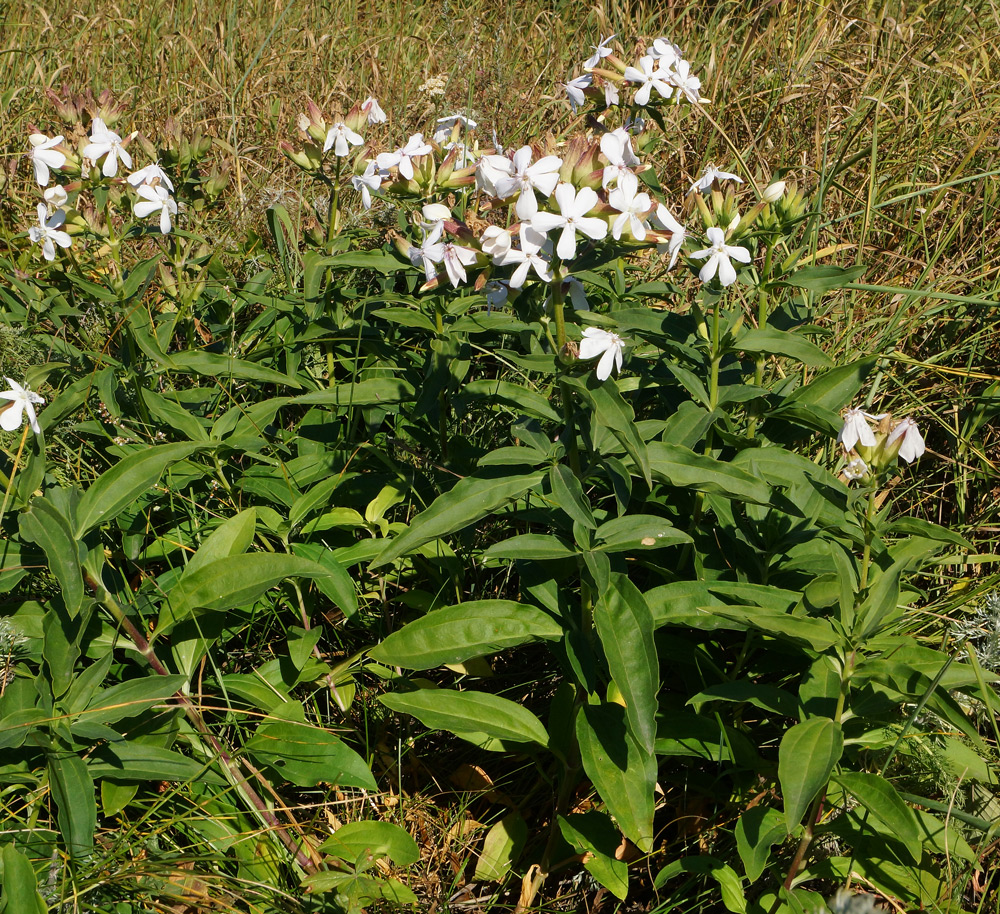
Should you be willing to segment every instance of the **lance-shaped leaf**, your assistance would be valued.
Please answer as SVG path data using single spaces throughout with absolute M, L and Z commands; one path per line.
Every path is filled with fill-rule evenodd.
M 93 528 L 112 519 L 157 483 L 164 470 L 171 464 L 189 457 L 199 449 L 199 444 L 171 444 L 152 447 L 127 456 L 99 477 L 81 497 L 77 510 L 76 535 L 80 537 Z
M 48 759 L 49 782 L 57 808 L 57 819 L 64 842 L 71 856 L 78 857 L 93 851 L 97 815 L 94 782 L 85 762 L 76 755 L 53 755 Z
M 577 717 L 576 730 L 583 767 L 623 833 L 645 852 L 652 850 L 653 836 L 654 789 L 656 781 L 656 757 L 641 748 L 625 726 L 624 710 L 616 704 L 599 705 L 585 705 Z
M 626 714 L 630 729 L 641 747 L 648 753 L 652 753 L 656 735 L 655 719 L 656 695 L 659 684 L 659 670 L 655 644 L 652 615 L 641 593 L 625 574 L 613 574 L 610 578 L 610 586 L 600 596 L 594 608 L 593 618 L 610 668 L 612 679 L 618 687 L 626 704 Z
M 546 474 L 542 471 L 510 476 L 500 468 L 489 468 L 459 481 L 452 489 L 438 497 L 427 509 L 416 516 L 408 528 L 389 542 L 369 567 L 377 568 L 413 551 L 428 542 L 458 531 L 477 521 L 539 485 Z
M 515 702 L 492 694 L 469 691 L 459 692 L 447 689 L 427 688 L 412 692 L 387 694 L 380 697 L 380 701 L 392 710 L 413 715 L 426 726 L 459 734 L 480 733 L 497 739 L 515 742 L 533 742 L 545 746 L 549 740 L 544 727 L 535 715 Z
M 891 783 L 876 774 L 861 772 L 845 772 L 835 777 L 836 782 L 857 799 L 876 821 L 876 830 L 902 843 L 915 863 L 919 863 L 922 854 L 923 834 L 914 811 L 905 803 Z
M 809 805 L 828 783 L 834 767 L 842 756 L 844 741 L 842 730 L 839 724 L 828 718 L 817 717 L 791 727 L 783 736 L 779 748 L 778 774 L 784 802 L 786 830 L 790 833 L 799 824 Z
M 504 600 L 480 600 L 434 610 L 391 634 L 369 654 L 372 658 L 382 663 L 418 670 L 430 669 L 448 663 L 455 663 L 540 639 L 555 640 L 563 635 L 562 627 L 548 614 L 533 606 Z

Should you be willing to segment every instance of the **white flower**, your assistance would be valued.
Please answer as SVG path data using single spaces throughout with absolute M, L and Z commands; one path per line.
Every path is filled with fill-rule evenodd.
M 617 187 L 608 194 L 608 203 L 620 212 L 612 225 L 611 232 L 616 240 L 620 239 L 622 231 L 627 224 L 633 237 L 640 242 L 646 238 L 646 227 L 641 219 L 650 211 L 652 204 L 649 196 L 646 192 L 638 193 L 638 178 L 630 172 L 624 172 L 619 177 Z
M 925 453 L 925 442 L 914 420 L 910 417 L 905 417 L 890 433 L 887 440 L 887 447 L 891 447 L 896 441 L 902 438 L 902 442 L 899 447 L 898 456 L 907 463 L 911 463 Z
M 384 111 L 380 106 L 378 102 L 373 96 L 369 96 L 362 104 L 361 108 L 362 112 L 366 114 L 369 125 L 373 125 L 386 122 L 387 117 Z
M 701 177 L 691 185 L 689 192 L 697 191 L 701 193 L 710 190 L 715 181 L 732 180 L 743 184 L 743 179 L 732 173 L 722 171 L 718 169 L 713 165 L 709 163 L 705 168 Z
M 661 37 L 654 40 L 652 47 L 647 49 L 647 55 L 658 61 L 661 67 L 665 68 L 674 66 L 676 62 L 682 59 L 680 48 L 665 38 Z
M 6 380 L 11 389 L 0 392 L 0 399 L 5 399 L 11 401 L 8 406 L 0 411 L 0 427 L 6 431 L 13 431 L 20 427 L 23 421 L 24 414 L 27 414 L 30 427 L 37 436 L 41 432 L 34 407 L 35 403 L 39 405 L 46 403 L 43 397 L 18 384 L 8 377 Z
M 160 183 L 166 186 L 170 192 L 174 192 L 174 186 L 170 178 L 157 163 L 152 163 L 136 171 L 128 176 L 127 181 L 132 187 L 136 188 L 143 184 L 153 184 Z
M 510 177 L 513 173 L 513 162 L 504 155 L 492 154 L 483 156 L 477 161 L 476 176 L 476 184 L 478 189 L 484 191 L 494 197 L 498 197 L 496 182 L 505 177 Z
M 529 269 L 533 268 L 537 276 L 544 282 L 552 282 L 553 276 L 550 265 L 551 246 L 544 235 L 525 223 L 520 234 L 521 250 L 510 249 L 497 261 L 501 265 L 518 264 L 509 281 L 510 288 L 520 289 L 526 281 Z
M 478 125 L 476 121 L 461 114 L 455 114 L 440 118 L 436 122 L 438 126 L 433 135 L 434 142 L 443 143 L 449 139 L 456 124 L 461 124 L 466 131 L 474 130 Z
M 708 257 L 707 261 L 698 274 L 701 282 L 708 283 L 718 273 L 720 284 L 724 287 L 731 285 L 736 280 L 737 274 L 730 261 L 730 257 L 742 263 L 749 263 L 751 259 L 749 251 L 742 247 L 725 245 L 725 236 L 721 228 L 717 226 L 711 226 L 706 230 L 711 247 L 691 254 L 692 259 L 702 259 Z
M 425 142 L 422 134 L 418 133 L 412 135 L 404 146 L 390 153 L 382 153 L 377 156 L 376 160 L 380 169 L 386 170 L 393 167 L 397 167 L 401 177 L 410 181 L 414 175 L 412 158 L 429 154 L 433 151 L 433 147 Z
M 64 205 L 68 201 L 68 196 L 64 188 L 58 184 L 48 188 L 43 192 L 43 196 L 50 208 L 54 210 Z
M 844 424 L 836 440 L 843 445 L 845 451 L 850 452 L 859 443 L 867 447 L 873 447 L 877 442 L 873 431 L 868 423 L 869 419 L 876 418 L 858 408 L 853 408 L 846 411 L 844 415 Z
M 620 373 L 622 366 L 622 354 L 624 342 L 618 334 L 595 327 L 587 327 L 583 332 L 583 338 L 579 347 L 579 359 L 584 360 L 592 359 L 600 355 L 601 357 L 596 369 L 596 374 L 599 380 L 604 381 L 609 377 L 613 366 Z
M 50 168 L 55 169 L 61 168 L 66 163 L 66 155 L 54 148 L 63 142 L 64 138 L 61 134 L 50 139 L 43 134 L 36 133 L 29 136 L 29 141 L 32 146 L 31 156 L 36 180 L 40 187 L 44 187 L 48 185 L 50 178 Z
M 609 81 L 604 83 L 605 103 L 606 107 L 610 107 L 618 105 L 620 101 L 619 93 L 616 85 Z
M 854 481 L 865 477 L 868 473 L 868 466 L 862 458 L 857 457 L 853 459 L 844 467 L 842 472 L 848 481 Z
M 448 277 L 452 284 L 456 288 L 467 280 L 465 266 L 470 266 L 476 262 L 479 253 L 474 250 L 449 242 L 442 245 L 442 258 Z
M 631 138 L 625 128 L 618 128 L 613 131 L 605 134 L 601 137 L 600 146 L 602 152 L 609 161 L 609 165 L 603 169 L 602 185 L 605 189 L 622 174 L 631 172 L 631 168 L 640 165 L 639 161 L 631 147 Z
M 480 246 L 483 252 L 499 263 L 505 254 L 511 250 L 512 242 L 512 236 L 510 231 L 495 225 L 488 225 L 480 237 Z
M 363 145 L 364 139 L 358 134 L 341 121 L 336 123 L 328 130 L 323 147 L 323 152 L 328 151 L 332 146 L 336 157 L 345 157 L 349 154 L 351 145 L 358 146 Z
M 437 221 L 427 229 L 422 229 L 424 237 L 420 246 L 411 246 L 409 253 L 410 261 L 416 266 L 423 266 L 425 277 L 428 282 L 437 274 L 436 265 L 444 259 L 444 244 L 440 243 L 444 228 L 443 221 Z
M 578 311 L 589 311 L 590 307 L 585 292 L 584 283 L 574 276 L 568 276 L 564 281 L 564 287 L 567 294 L 574 309 Z
M 505 199 L 518 192 L 520 195 L 514 207 L 519 219 L 527 222 L 538 212 L 538 206 L 534 192 L 535 188 L 547 197 L 551 195 L 559 181 L 559 171 L 563 162 L 556 156 L 546 156 L 531 165 L 532 150 L 530 146 L 523 146 L 514 153 L 510 176 L 500 176 L 495 183 L 498 198 Z
M 609 56 L 613 53 L 611 48 L 607 46 L 609 42 L 615 38 L 615 33 L 606 38 L 602 39 L 598 46 L 591 46 L 594 53 L 583 64 L 584 69 L 590 69 L 596 67 L 603 58 Z
M 671 233 L 671 240 L 665 245 L 658 245 L 658 252 L 663 253 L 670 253 L 670 259 L 668 270 L 673 268 L 675 264 L 686 236 L 686 229 L 673 216 L 661 202 L 657 207 L 653 220 L 662 228 Z
M 442 222 L 451 218 L 452 214 L 449 208 L 445 204 L 437 203 L 428 203 L 423 205 L 421 210 L 423 218 L 429 223 L 437 223 Z
M 647 54 L 638 60 L 639 68 L 628 66 L 623 75 L 626 81 L 642 83 L 635 95 L 634 100 L 637 105 L 644 106 L 648 104 L 652 88 L 656 88 L 661 97 L 669 98 L 673 91 L 668 83 L 669 73 L 661 67 L 659 62 Z
M 701 82 L 699 78 L 690 74 L 690 64 L 685 60 L 677 60 L 670 75 L 670 82 L 676 89 L 676 102 L 680 101 L 681 97 L 685 97 L 693 104 L 697 104 L 700 99 Z
M 593 84 L 593 78 L 591 74 L 586 74 L 570 81 L 562 84 L 567 94 L 573 113 L 575 114 L 579 106 L 583 104 L 585 99 L 585 90 Z
M 607 233 L 607 223 L 599 218 L 585 215 L 598 204 L 598 197 L 595 191 L 588 187 L 584 187 L 577 192 L 573 186 L 567 183 L 560 183 L 555 189 L 555 198 L 561 214 L 539 212 L 531 219 L 531 227 L 537 231 L 544 233 L 558 228 L 562 231 L 555 251 L 562 260 L 571 260 L 576 255 L 576 232 L 595 240 L 603 239 Z
M 46 204 L 38 203 L 37 210 L 39 225 L 29 228 L 29 237 L 32 243 L 42 242 L 43 255 L 46 260 L 53 261 L 55 257 L 55 244 L 67 249 L 71 244 L 71 237 L 64 231 L 59 230 L 65 221 L 65 213 L 58 209 L 52 216 L 48 217 Z
M 161 185 L 155 185 L 142 184 L 136 190 L 137 195 L 142 198 L 141 202 L 136 202 L 134 206 L 135 215 L 140 218 L 145 218 L 159 210 L 160 215 L 159 227 L 162 234 L 168 234 L 171 230 L 171 215 L 177 215 L 177 203 L 170 195 L 167 189 Z
M 106 155 L 102 171 L 105 177 L 114 177 L 117 173 L 119 157 L 128 169 L 132 169 L 132 158 L 122 144 L 122 138 L 116 133 L 108 129 L 101 118 L 95 117 L 92 123 L 91 142 L 83 148 L 82 155 L 96 164 L 98 159 Z
M 363 206 L 366 210 L 372 207 L 371 192 L 379 189 L 383 176 L 377 169 L 376 161 L 370 160 L 363 174 L 352 176 L 351 181 L 353 187 L 361 193 Z

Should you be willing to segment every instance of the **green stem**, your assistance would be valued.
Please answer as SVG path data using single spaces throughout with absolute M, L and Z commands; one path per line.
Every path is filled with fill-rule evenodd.
M 874 533 L 873 519 L 875 507 L 876 488 L 873 486 L 870 492 L 865 517 L 864 533 L 865 537 L 865 543 L 863 551 L 860 585 L 860 590 L 864 591 L 867 586 L 871 556 L 871 545 Z
M 758 302 L 758 316 L 757 325 L 760 330 L 766 329 L 769 315 L 770 303 L 767 285 L 771 274 L 774 245 L 772 241 L 766 245 L 764 264 L 760 279 Z M 763 380 L 765 357 L 764 353 L 758 353 L 755 358 L 754 387 L 760 387 Z M 752 408 L 752 413 L 748 423 L 747 434 L 750 439 L 755 437 L 761 404 L 757 401 Z
M 556 328 L 557 357 L 561 358 L 566 342 L 566 336 L 564 312 L 564 299 L 561 272 L 558 268 L 558 264 L 554 262 L 553 267 L 554 279 L 550 285 L 553 316 Z
M 328 220 L 326 238 L 327 243 L 332 241 L 336 235 L 339 229 L 339 204 L 341 161 L 340 156 L 335 156 L 335 176 L 333 186 L 329 200 L 328 211 Z
M 2 504 L 0 507 L 0 524 L 2 524 L 2 520 L 5 513 L 22 453 L 25 445 L 30 427 L 29 423 L 25 422 L 21 440 L 16 456 L 15 456 Z

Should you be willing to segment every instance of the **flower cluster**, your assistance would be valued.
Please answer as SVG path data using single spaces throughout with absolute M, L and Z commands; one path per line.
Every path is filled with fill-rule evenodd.
M 451 114 L 437 120 L 432 134 L 413 133 L 400 145 L 372 149 L 363 134 L 365 117 L 371 126 L 386 119 L 373 97 L 331 124 L 313 103 L 297 120 L 307 142 L 303 149 L 281 144 L 288 158 L 332 188 L 327 242 L 339 231 L 338 201 L 341 184 L 353 186 L 366 210 L 384 196 L 420 201 L 411 239 L 397 238 L 398 249 L 425 275 L 424 291 L 474 282 L 476 290 L 484 290 L 490 307 L 502 305 L 539 285 L 547 288 L 531 301 L 570 302 L 576 308 L 587 308 L 585 289 L 575 274 L 590 267 L 594 255 L 606 255 L 608 239 L 632 249 L 655 247 L 672 270 L 689 248 L 685 263 L 704 283 L 725 289 L 737 281 L 740 266 L 752 263 L 752 249 L 739 243 L 766 208 L 782 196 L 783 188 L 772 184 L 769 199 L 758 201 L 745 217 L 739 216 L 733 187 L 743 182 L 739 176 L 709 164 L 691 187 L 705 232 L 704 243 L 649 191 L 657 182 L 644 180 L 651 167 L 639 158 L 646 124 L 637 118 L 590 138 L 578 137 L 559 147 L 528 144 L 505 151 L 494 135 L 492 148 L 481 148 L 476 136 L 477 122 L 464 114 Z M 593 47 L 582 74 L 565 85 L 575 107 L 604 88 L 607 108 L 619 104 L 619 89 L 635 90 L 634 106 L 671 102 L 699 103 L 701 84 L 675 44 L 658 37 L 632 67 L 615 56 L 612 35 Z M 603 378 L 622 365 L 622 338 L 588 336 L 576 351 L 583 360 L 601 357 L 597 373 Z M 474 186 L 478 193 L 478 219 L 460 219 L 444 204 L 429 202 Z
M 127 147 L 138 134 L 134 133 L 125 138 L 110 128 L 99 115 L 91 119 L 89 139 L 77 150 L 68 145 L 63 134 L 50 137 L 35 130 L 29 137 L 30 155 L 36 182 L 43 190 L 44 202 L 37 205 L 38 225 L 28 229 L 31 243 L 41 243 L 43 256 L 48 262 L 55 259 L 57 246 L 66 249 L 71 246 L 72 236 L 62 226 L 73 223 L 74 211 L 66 208 L 71 193 L 80 194 L 84 187 L 83 181 L 105 180 L 122 183 L 118 177 L 120 166 L 132 170 L 133 158 Z M 170 178 L 158 163 L 151 163 L 128 174 L 123 183 L 134 191 L 133 212 L 141 220 L 158 212 L 160 233 L 167 234 L 172 231 L 172 217 L 176 217 L 179 208 L 173 196 L 174 186 Z M 49 186 L 56 171 L 81 180 L 66 184 Z
M 849 460 L 842 472 L 848 481 L 867 478 L 873 470 L 878 471 L 890 467 L 898 458 L 909 464 L 925 453 L 925 442 L 913 418 L 909 416 L 895 422 L 889 413 L 873 415 L 860 408 L 851 408 L 844 413 L 844 423 L 837 440 Z

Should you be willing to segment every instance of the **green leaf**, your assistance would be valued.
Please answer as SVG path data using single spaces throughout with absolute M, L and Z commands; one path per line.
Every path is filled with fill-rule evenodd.
M 391 634 L 369 654 L 372 658 L 387 665 L 419 670 L 430 669 L 447 663 L 460 663 L 471 658 L 493 653 L 507 648 L 541 639 L 556 640 L 564 634 L 561 625 L 549 615 L 533 606 L 504 600 L 480 600 L 436 609 Z
M 209 562 L 191 572 L 186 571 L 168 593 L 167 603 L 163 608 L 157 631 L 158 636 L 175 623 L 193 615 L 198 611 L 221 611 L 251 604 L 270 588 L 291 577 L 318 578 L 330 577 L 330 572 L 319 564 L 294 555 L 275 553 L 251 553 L 229 556 Z
M 867 269 L 864 265 L 846 268 L 830 265 L 812 265 L 797 269 L 774 285 L 786 285 L 804 289 L 819 294 L 844 287 L 860 278 Z
M 584 705 L 576 720 L 576 729 L 583 768 L 620 828 L 643 852 L 651 852 L 653 840 L 654 789 L 656 781 L 656 758 L 641 748 L 626 727 L 624 709 L 615 704 L 597 705 Z
M 630 514 L 625 516 L 611 519 L 600 525 L 594 535 L 598 550 L 611 553 L 638 551 L 664 547 L 692 541 L 690 536 L 672 526 L 669 521 L 652 515 Z
M 77 538 L 73 533 L 70 522 L 56 507 L 43 497 L 34 499 L 28 511 L 21 513 L 18 517 L 19 530 L 23 538 L 38 545 L 44 552 L 51 571 L 59 584 L 67 612 L 75 617 L 80 611 L 84 597 L 84 585 Z
M 397 825 L 388 822 L 369 820 L 351 822 L 341 827 L 317 848 L 319 852 L 332 855 L 353 864 L 362 856 L 386 856 L 399 866 L 407 866 L 420 860 L 420 849 L 410 834 Z
M 415 550 L 423 544 L 455 532 L 479 520 L 539 485 L 546 474 L 542 471 L 512 476 L 504 472 L 502 468 L 491 468 L 460 480 L 452 489 L 438 497 L 428 508 L 416 516 L 407 529 L 391 540 L 371 564 L 372 569 L 385 565 Z
M 185 682 L 185 677 L 181 675 L 150 675 L 143 678 L 123 682 L 101 691 L 94 697 L 80 714 L 78 719 L 91 723 L 111 724 L 126 718 L 135 716 L 153 705 L 163 702 L 175 695 Z
M 618 830 L 606 814 L 598 810 L 558 817 L 558 824 L 563 837 L 577 853 L 591 855 L 584 863 L 585 867 L 598 882 L 622 901 L 626 898 L 628 890 L 628 868 L 625 862 L 616 858 L 615 854 L 621 842 Z
M 77 508 L 76 536 L 81 538 L 90 530 L 110 520 L 135 502 L 137 498 L 154 486 L 167 467 L 194 454 L 201 446 L 192 444 L 171 444 L 151 447 L 130 455 L 100 476 L 83 494 Z
M 322 782 L 371 790 L 378 789 L 370 769 L 363 759 L 334 734 L 310 725 L 287 721 L 263 722 L 245 746 L 245 750 L 256 762 L 267 766 L 292 783 L 302 787 L 313 787 Z
M 554 422 L 561 422 L 561 416 L 551 405 L 548 399 L 538 392 L 510 382 L 491 379 L 482 379 L 469 382 L 461 390 L 461 399 L 485 400 L 503 405 L 519 413 Z
M 263 382 L 296 389 L 301 389 L 303 385 L 295 378 L 252 362 L 202 350 L 189 349 L 171 356 L 174 367 L 199 375 L 213 378 Z
M 876 357 L 867 357 L 845 365 L 834 368 L 818 376 L 805 385 L 792 392 L 772 414 L 778 416 L 785 405 L 805 405 L 821 407 L 828 410 L 837 411 L 850 402 L 861 388 L 867 376 L 874 367 L 877 361 Z
M 789 357 L 809 366 L 820 367 L 830 367 L 834 364 L 831 358 L 818 346 L 800 334 L 769 327 L 764 329 L 748 329 L 734 342 L 734 348 L 751 353 L 760 353 Z
M 653 442 L 648 445 L 650 466 L 653 474 L 662 478 L 671 485 L 724 496 L 735 500 L 766 505 L 770 500 L 771 492 L 767 484 L 750 474 L 710 457 L 699 455 L 685 447 L 659 442 Z
M 311 544 L 297 543 L 292 546 L 293 553 L 315 563 L 327 572 L 327 577 L 313 577 L 313 582 L 319 591 L 349 618 L 358 612 L 358 598 L 354 580 L 344 567 L 336 558 L 331 550 L 321 544 Z
M 742 881 L 733 869 L 716 858 L 708 855 L 699 856 L 682 858 L 673 862 L 659 872 L 654 881 L 654 888 L 660 888 L 671 879 L 683 873 L 709 876 L 719 883 L 723 904 L 727 910 L 736 914 L 746 914 L 746 900 Z
M 714 615 L 737 621 L 749 628 L 754 628 L 775 638 L 817 651 L 822 651 L 843 642 L 844 638 L 827 620 L 817 617 L 801 616 L 770 610 L 755 606 L 743 606 L 722 605 L 709 608 Z
M 477 860 L 474 875 L 475 880 L 500 882 L 506 878 L 520 854 L 526 842 L 528 835 L 527 825 L 521 815 L 515 811 L 508 814 L 491 828 L 485 838 Z
M 915 863 L 920 863 L 923 840 L 920 827 L 914 811 L 904 802 L 891 783 L 876 774 L 861 772 L 845 772 L 835 776 L 834 780 L 853 796 L 884 828 L 887 835 L 902 843 Z
M 593 516 L 590 503 L 579 480 L 570 468 L 564 464 L 554 464 L 549 471 L 549 480 L 554 500 L 565 513 L 573 520 L 581 524 L 586 528 L 592 530 L 597 526 Z
M 799 825 L 808 807 L 829 782 L 831 773 L 843 753 L 843 734 L 839 723 L 824 717 L 816 717 L 794 726 L 785 732 L 779 747 L 778 773 L 784 804 L 786 829 L 789 834 Z
M 304 405 L 357 406 L 372 406 L 385 405 L 408 401 L 414 398 L 413 386 L 401 378 L 374 378 L 356 383 L 340 384 L 294 398 L 291 402 Z
M 183 755 L 179 752 L 158 746 L 133 741 L 108 743 L 95 752 L 88 761 L 89 774 L 96 780 L 110 778 L 117 781 L 130 782 L 154 781 L 189 782 L 197 781 L 221 786 L 226 782 L 203 763 Z
M 70 855 L 76 857 L 88 854 L 93 850 L 97 813 L 94 782 L 86 763 L 76 755 L 50 755 L 48 759 L 49 780 L 53 798 L 57 806 L 57 819 L 63 840 Z
M 22 746 L 30 733 L 41 726 L 46 726 L 51 717 L 39 708 L 23 708 L 4 715 L 0 720 L 0 750 Z
M 5 845 L 0 853 L 0 862 L 2 862 L 2 881 L 4 908 L 5 914 L 46 914 L 48 907 L 37 889 L 37 883 L 35 874 L 28 858 L 9 843 Z
M 577 378 L 566 378 L 563 382 L 578 392 L 590 405 L 594 413 L 594 422 L 610 430 L 628 454 L 646 481 L 647 485 L 651 484 L 651 460 L 645 443 L 636 428 L 633 409 L 623 398 L 616 383 L 610 379 L 603 382 L 599 381 L 594 374 L 588 374 L 586 380 Z
M 449 731 L 460 735 L 474 732 L 498 739 L 515 742 L 532 742 L 544 746 L 548 743 L 547 733 L 538 718 L 526 709 L 512 701 L 492 694 L 469 691 L 460 692 L 448 689 L 426 688 L 411 692 L 398 692 L 380 696 L 379 700 L 392 710 L 414 716 L 427 727 Z
M 745 810 L 738 821 L 735 830 L 738 852 L 743 863 L 749 884 L 755 882 L 763 872 L 773 845 L 783 843 L 786 837 L 785 821 L 782 815 L 776 810 L 763 805 L 758 805 Z
M 626 703 L 626 714 L 630 729 L 642 749 L 652 754 L 656 735 L 655 714 L 657 705 L 656 694 L 659 687 L 659 668 L 656 651 L 652 615 L 641 593 L 625 574 L 612 574 L 609 589 L 601 593 L 593 612 L 594 622 L 609 665 L 612 678 Z
M 521 560 L 544 561 L 560 560 L 573 557 L 577 554 L 575 549 L 557 536 L 546 534 L 521 534 L 494 544 L 483 553 L 482 560 L 488 562 L 503 560 Z
M 184 573 L 191 574 L 211 562 L 233 555 L 245 553 L 252 543 L 256 530 L 256 509 L 251 507 L 227 519 L 214 530 L 187 562 Z

